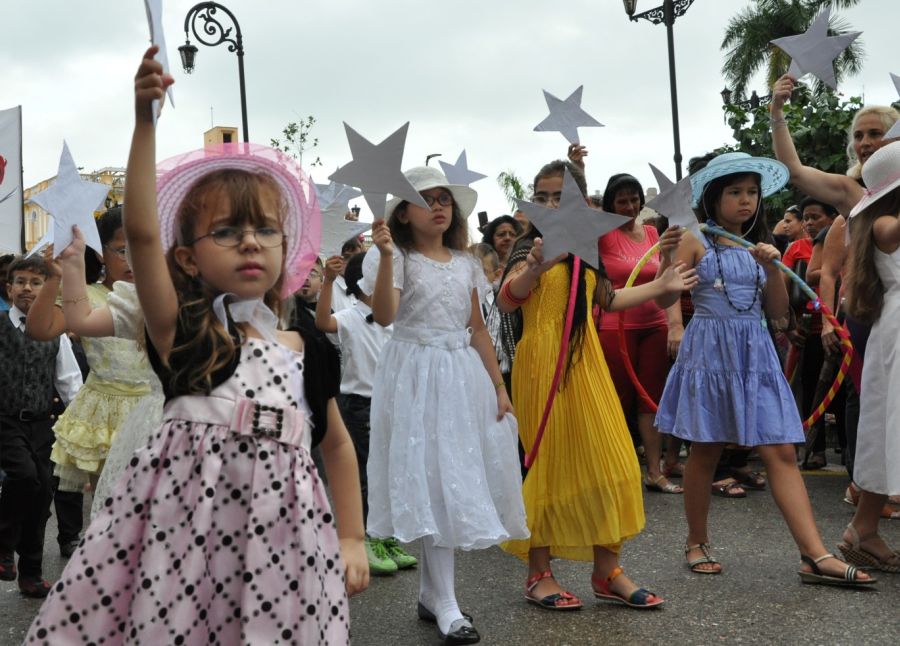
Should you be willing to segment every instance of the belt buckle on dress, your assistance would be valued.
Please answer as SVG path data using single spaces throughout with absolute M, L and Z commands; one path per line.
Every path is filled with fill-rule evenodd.
M 254 401 L 251 428 L 252 435 L 264 437 L 277 440 L 281 438 L 284 418 L 284 410 L 279 407 L 261 404 Z M 266 425 L 266 423 L 275 425 Z

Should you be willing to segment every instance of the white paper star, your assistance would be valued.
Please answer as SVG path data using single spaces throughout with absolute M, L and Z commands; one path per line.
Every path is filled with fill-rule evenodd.
M 331 209 L 321 209 L 322 220 L 321 231 L 320 254 L 326 258 L 339 255 L 343 244 L 348 241 L 371 229 L 372 223 L 354 221 L 345 219 L 346 209 L 338 205 L 332 205 Z
M 170 74 L 164 30 L 162 24 L 162 0 L 145 0 L 145 6 L 150 32 L 151 44 L 159 45 L 159 50 L 155 58 L 161 63 L 164 74 Z M 153 100 L 152 112 L 155 125 L 162 108 L 159 100 Z M 173 92 L 171 84 L 166 91 L 169 103 L 174 107 Z
M 534 131 L 558 131 L 572 144 L 579 144 L 577 127 L 603 127 L 604 125 L 593 118 L 581 108 L 583 85 L 577 88 L 566 100 L 562 101 L 545 90 L 543 92 L 550 114 L 540 123 L 534 127 Z
M 891 139 L 900 138 L 900 120 L 897 120 L 884 136 L 884 139 Z M 891 77 L 899 96 L 900 94 L 900 76 L 891 73 Z
M 793 36 L 784 37 L 770 41 L 792 57 L 792 61 L 788 73 L 796 79 L 808 73 L 812 74 L 836 91 L 836 79 L 832 62 L 863 32 L 854 32 L 838 36 L 827 36 L 831 8 L 827 6 L 813 21 L 805 33 Z
M 72 242 L 72 225 L 78 225 L 82 232 L 89 247 L 102 254 L 102 246 L 93 213 L 102 207 L 111 187 L 101 183 L 82 181 L 66 143 L 64 143 L 56 179 L 50 187 L 32 197 L 32 201 L 49 213 L 53 219 L 53 229 L 54 252 L 58 255 Z
M 657 196 L 645 205 L 667 218 L 670 224 L 685 228 L 695 235 L 700 234 L 699 223 L 691 206 L 692 198 L 692 189 L 689 175 L 683 178 L 676 183 L 674 183 L 654 165 L 649 164 L 659 186 L 660 191 Z
M 451 164 L 443 161 L 439 161 L 441 167 L 449 183 L 457 185 L 463 185 L 467 186 L 488 176 L 470 170 L 467 165 L 467 158 L 465 149 L 463 149 L 455 164 Z
M 345 129 L 353 160 L 337 170 L 328 179 L 334 182 L 339 182 L 360 189 L 376 220 L 384 217 L 387 193 L 425 208 L 429 208 L 424 200 L 403 174 L 401 169 L 404 147 L 409 121 L 379 144 L 374 145 L 344 122 Z
M 47 231 L 44 235 L 32 248 L 26 255 L 26 258 L 39 253 L 42 249 L 48 245 L 53 244 L 53 227 L 48 227 Z
M 587 203 L 571 174 L 565 169 L 559 208 L 550 208 L 522 200 L 516 200 L 518 208 L 523 211 L 540 231 L 543 242 L 543 255 L 545 260 L 549 260 L 563 253 L 570 253 L 580 257 L 583 261 L 595 268 L 599 267 L 598 239 L 605 234 L 629 222 L 629 218 L 590 207 Z

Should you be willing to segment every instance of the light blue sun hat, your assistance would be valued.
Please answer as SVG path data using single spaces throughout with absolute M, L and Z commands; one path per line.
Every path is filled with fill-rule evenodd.
M 789 180 L 790 174 L 788 168 L 782 163 L 773 159 L 761 157 L 755 157 L 743 152 L 732 152 L 722 154 L 714 158 L 702 169 L 691 176 L 692 196 L 692 204 L 695 208 L 700 206 L 703 193 L 709 183 L 718 178 L 733 174 L 746 173 L 754 173 L 760 175 L 762 198 L 767 197 L 781 190 Z

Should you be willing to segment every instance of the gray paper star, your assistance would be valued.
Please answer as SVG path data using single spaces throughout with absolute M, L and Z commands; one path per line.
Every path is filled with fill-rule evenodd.
M 429 208 L 424 200 L 403 174 L 401 168 L 403 152 L 409 121 L 380 143 L 375 146 L 344 122 L 344 125 L 353 160 L 340 168 L 327 179 L 332 181 L 354 186 L 361 190 L 368 205 L 376 219 L 384 217 L 387 193 L 425 208 Z
M 465 149 L 463 149 L 455 164 L 451 164 L 443 161 L 439 161 L 441 167 L 450 184 L 461 185 L 467 186 L 488 176 L 470 170 L 467 165 L 467 158 Z
M 72 241 L 72 225 L 78 225 L 82 232 L 89 247 L 102 254 L 102 246 L 93 213 L 101 208 L 109 192 L 109 186 L 99 183 L 82 181 L 66 143 L 64 143 L 56 179 L 50 187 L 32 197 L 32 201 L 39 205 L 52 216 L 54 224 L 54 251 L 58 256 Z
M 838 36 L 827 36 L 831 8 L 827 6 L 813 21 L 805 33 L 798 35 L 784 37 L 770 41 L 792 57 L 792 61 L 788 73 L 796 79 L 808 73 L 812 74 L 836 91 L 836 79 L 832 62 L 863 32 L 854 32 Z
M 570 253 L 580 257 L 583 261 L 595 268 L 599 267 L 598 239 L 607 233 L 629 222 L 629 218 L 590 207 L 587 203 L 571 174 L 565 169 L 559 208 L 550 208 L 522 200 L 516 200 L 517 205 L 541 232 L 543 241 L 543 255 L 545 260 L 549 260 L 563 253 Z
M 660 192 L 655 198 L 645 205 L 669 220 L 669 225 L 676 225 L 688 229 L 695 235 L 700 234 L 699 223 L 691 206 L 692 198 L 692 190 L 690 177 L 684 177 L 675 184 L 654 165 L 649 164 L 659 186 Z
M 540 123 L 534 127 L 534 131 L 558 131 L 572 144 L 579 144 L 577 127 L 600 127 L 604 125 L 593 118 L 581 108 L 583 85 L 577 88 L 564 102 L 545 90 L 543 92 L 550 114 Z
M 362 193 L 350 186 L 335 182 L 331 182 L 328 184 L 315 184 L 317 194 L 321 211 L 324 211 L 334 206 L 343 206 L 342 216 L 349 210 L 349 201 L 358 197 L 362 196 Z
M 884 139 L 889 139 L 900 138 L 900 120 L 897 120 L 884 136 Z M 899 96 L 900 94 L 900 76 L 891 73 L 891 76 Z
M 339 208 L 340 205 L 334 205 L 329 209 L 321 209 L 322 220 L 320 250 L 320 254 L 327 258 L 340 254 L 342 245 L 347 241 L 357 237 L 372 228 L 372 223 L 354 221 L 345 219 L 346 209 Z

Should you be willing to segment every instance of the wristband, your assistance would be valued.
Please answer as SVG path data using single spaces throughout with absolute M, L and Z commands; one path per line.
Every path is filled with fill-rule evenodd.
M 505 382 L 502 378 L 500 381 L 494 384 L 495 388 L 495 390 L 499 391 L 500 389 L 501 388 L 505 388 Z
M 65 304 L 67 303 L 72 304 L 76 304 L 82 301 L 87 301 L 90 299 L 86 294 L 82 296 L 71 299 L 62 299 L 61 302 Z
M 512 280 L 508 280 L 501 289 L 501 294 L 508 302 L 517 307 L 519 307 L 527 301 L 531 295 L 531 289 L 523 298 L 516 297 L 511 291 L 511 286 Z

